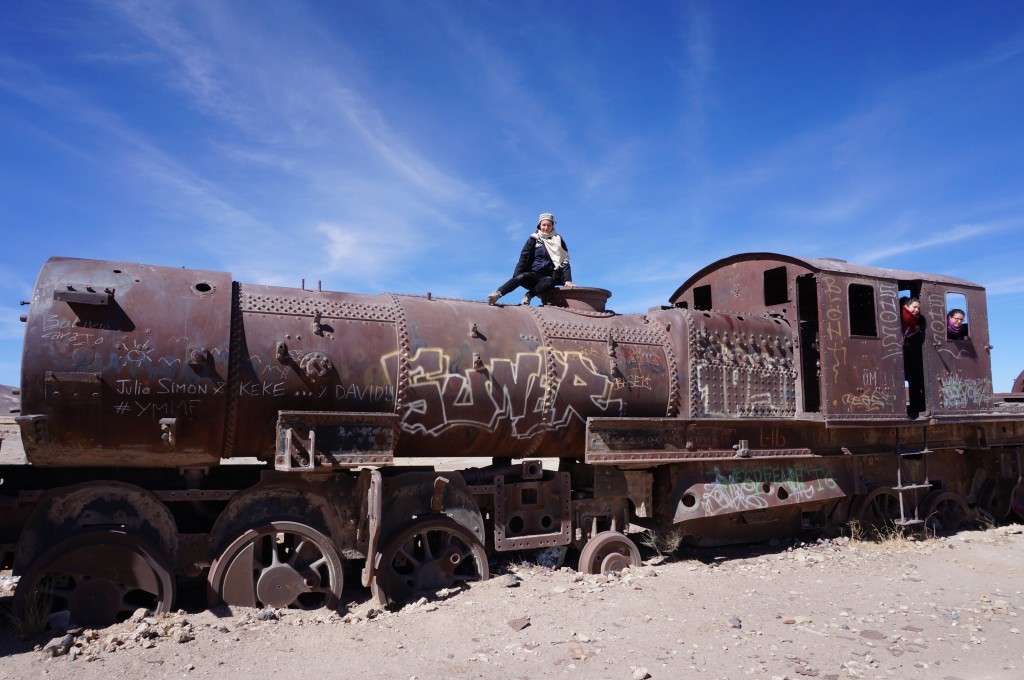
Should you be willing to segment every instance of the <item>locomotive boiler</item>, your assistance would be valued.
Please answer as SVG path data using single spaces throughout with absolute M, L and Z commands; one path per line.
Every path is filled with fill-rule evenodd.
M 205 577 L 211 602 L 245 606 L 314 607 L 338 603 L 347 560 L 362 566 L 360 581 L 385 603 L 487 577 L 489 552 L 575 548 L 580 570 L 591 573 L 635 565 L 641 558 L 630 528 L 640 526 L 699 545 L 760 539 L 849 521 L 951 529 L 978 518 L 993 520 L 1020 509 L 1024 407 L 1015 395 L 993 394 L 983 287 L 948 277 L 757 252 L 726 258 L 696 273 L 663 306 L 638 315 L 607 311 L 608 290 L 580 287 L 549 292 L 542 306 L 500 306 L 431 296 L 347 293 L 237 283 L 226 273 L 65 258 L 50 259 L 40 273 L 27 317 L 18 423 L 28 463 L 0 469 L 0 548 L 21 578 L 15 605 L 46 601 L 53 614 L 81 623 L 118 620 L 142 605 L 158 611 L 173 606 L 179 577 Z M 929 323 L 922 364 L 927 411 L 908 415 L 898 298 L 920 297 Z M 944 317 L 954 305 L 970 322 L 964 338 L 947 338 Z M 466 461 L 453 469 L 434 469 L 437 458 Z

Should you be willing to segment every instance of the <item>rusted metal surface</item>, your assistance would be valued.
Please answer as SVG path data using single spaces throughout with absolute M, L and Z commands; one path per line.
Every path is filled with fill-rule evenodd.
M 417 457 L 452 454 L 524 457 L 540 451 L 580 452 L 587 417 L 670 415 L 679 403 L 677 361 L 663 327 L 642 316 L 594 311 L 596 288 L 558 294 L 565 307 L 494 307 L 474 302 L 388 294 L 366 295 L 236 284 L 225 274 L 127 264 L 54 258 L 43 268 L 29 314 L 28 337 L 46 340 L 42 346 L 26 344 L 22 431 L 30 460 L 39 466 L 97 464 L 169 468 L 238 455 L 275 460 L 285 468 L 316 466 L 318 454 L 328 468 L 385 463 L 388 456 Z M 309 431 L 325 434 L 324 428 L 275 427 L 281 412 L 397 415 L 394 439 L 370 455 L 357 438 L 334 433 L 329 448 L 309 455 Z
M 571 536 L 571 481 L 569 473 L 557 473 L 549 479 L 506 481 L 504 475 L 495 475 L 494 480 L 494 537 L 495 549 L 499 551 L 540 548 L 569 544 Z
M 555 288 L 547 291 L 539 296 L 544 305 L 559 307 L 565 307 L 578 310 L 597 312 L 606 312 L 606 301 L 612 296 L 612 292 L 605 289 L 579 286 L 575 286 L 571 289 Z
M 217 461 L 223 439 L 228 373 L 228 343 L 231 315 L 231 277 L 223 273 L 54 257 L 44 267 L 37 281 L 27 321 L 22 390 L 22 425 L 28 458 L 36 465 L 184 465 Z M 178 422 L 173 446 L 163 441 L 160 419 L 172 418 Z
M 935 418 L 988 414 L 992 403 L 984 296 L 975 285 L 954 279 L 761 254 L 712 267 L 677 293 L 676 302 L 697 302 L 695 288 L 710 286 L 711 303 L 734 307 L 719 311 L 677 308 L 622 315 L 587 308 L 593 289 L 562 289 L 556 297 L 568 306 L 506 307 L 431 297 L 339 293 L 231 283 L 227 274 L 65 259 L 50 260 L 39 278 L 27 334 L 47 341 L 26 351 L 21 425 L 30 460 L 37 465 L 106 464 L 173 467 L 232 455 L 274 460 L 282 470 L 312 470 L 387 464 L 395 458 L 457 455 L 579 457 L 586 447 L 585 430 L 588 419 L 661 417 L 752 422 L 817 417 L 830 424 L 907 422 L 895 307 L 899 287 L 914 282 L 926 304 L 929 415 Z M 954 285 L 967 298 L 972 328 L 969 340 L 945 340 L 943 291 Z M 874 311 L 869 327 L 851 327 L 866 308 Z M 800 456 L 794 446 L 752 446 Z M 812 345 L 818 359 L 812 365 L 807 356 Z
M 927 410 L 930 415 L 984 413 L 993 405 L 986 302 L 983 289 L 976 284 L 947 276 L 860 266 L 829 259 L 803 259 L 768 253 L 753 253 L 734 256 L 709 265 L 689 279 L 670 298 L 675 305 L 723 312 L 769 314 L 786 320 L 797 333 L 794 339 L 802 370 L 797 399 L 805 412 L 820 413 L 827 421 L 904 420 L 908 418 L 904 396 L 904 376 L 899 307 L 899 296 L 919 297 L 927 326 L 924 348 L 924 367 Z M 969 311 L 970 337 L 960 340 L 947 339 L 945 318 L 949 307 L 962 305 Z
M 275 468 L 282 471 L 323 469 L 392 464 L 397 417 L 390 414 L 379 414 L 281 411 L 278 416 Z

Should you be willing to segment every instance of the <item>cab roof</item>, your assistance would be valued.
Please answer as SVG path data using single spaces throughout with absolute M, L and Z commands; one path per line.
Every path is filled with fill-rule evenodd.
M 712 272 L 746 262 L 763 261 L 769 263 L 791 264 L 799 266 L 816 273 L 834 273 L 846 276 L 893 280 L 898 281 L 919 280 L 968 288 L 984 289 L 979 284 L 958 278 L 935 274 L 883 268 L 852 264 L 840 259 L 828 258 L 807 258 L 768 252 L 752 252 L 738 254 L 723 258 L 706 266 L 687 279 L 670 297 L 670 301 L 675 302 L 689 288 Z

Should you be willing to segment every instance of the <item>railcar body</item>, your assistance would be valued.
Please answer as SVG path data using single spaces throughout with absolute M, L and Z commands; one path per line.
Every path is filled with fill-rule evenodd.
M 337 603 L 345 560 L 362 560 L 361 579 L 383 602 L 487 576 L 487 551 L 576 547 L 584 572 L 623 568 L 640 560 L 627 529 L 638 524 L 699 544 L 758 539 L 846 522 L 953 525 L 978 517 L 993 519 L 1022 509 L 1020 446 L 1024 443 L 1024 403 L 992 391 L 984 289 L 950 277 L 856 266 L 844 262 L 755 253 L 718 261 L 690 277 L 663 306 L 638 315 L 606 311 L 608 292 L 587 287 L 550 292 L 543 307 L 500 306 L 428 296 L 358 294 L 241 284 L 225 273 L 65 258 L 48 260 L 38 279 L 27 319 L 18 423 L 29 465 L 3 467 L 0 489 L 0 549 L 22 577 L 15 603 L 22 607 L 46 589 L 55 612 L 81 623 L 126 617 L 139 604 L 157 609 L 173 606 L 177 575 L 206 575 L 212 603 L 310 607 Z M 903 293 L 921 298 L 929 327 L 923 362 L 927 412 L 908 416 L 897 300 Z M 944 317 L 952 306 L 964 310 L 971 329 L 965 339 L 947 340 Z M 491 459 L 484 467 L 436 471 L 423 459 Z

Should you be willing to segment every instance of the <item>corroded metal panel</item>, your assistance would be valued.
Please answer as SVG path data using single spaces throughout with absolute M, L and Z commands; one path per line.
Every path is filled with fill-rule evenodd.
M 816 436 L 825 433 L 820 423 L 779 422 L 770 420 L 746 422 L 733 420 L 691 421 L 664 418 L 632 419 L 591 419 L 588 423 L 585 459 L 587 463 L 609 465 L 665 463 L 715 459 L 801 457 L 811 455 Z M 822 440 L 823 449 L 828 444 Z
M 397 416 L 390 414 L 284 411 L 279 414 L 277 425 L 277 446 L 275 464 L 277 470 L 346 468 L 375 465 L 386 465 L 393 462 Z
M 232 339 L 232 364 L 228 426 L 231 435 L 225 443 L 225 457 L 254 456 L 271 460 L 277 447 L 276 425 L 280 411 L 394 413 L 396 390 L 383 355 L 397 356 L 395 351 L 402 328 L 400 307 L 392 295 L 363 295 L 244 284 L 237 284 L 238 295 Z
M 499 551 L 541 548 L 568 544 L 571 539 L 571 481 L 569 473 L 561 472 L 546 480 L 522 480 L 506 482 L 505 475 L 495 475 L 494 480 L 494 548 Z
M 54 258 L 45 263 L 36 284 L 27 321 L 22 370 L 22 414 L 35 419 L 46 432 L 46 438 L 26 437 L 27 456 L 34 464 L 171 466 L 217 459 L 224 436 L 224 415 L 227 401 L 228 349 L 232 287 L 229 274 L 126 263 Z
M 922 306 L 927 325 L 925 345 L 926 374 L 934 377 L 926 383 L 926 398 L 931 414 L 968 414 L 985 412 L 992 408 L 993 398 L 987 307 L 984 292 L 936 284 L 928 286 L 926 292 L 922 294 Z M 946 328 L 947 297 L 950 293 L 964 296 L 969 323 L 968 336 L 962 339 L 949 339 Z
M 400 441 L 398 456 L 446 455 L 451 452 L 498 457 L 527 457 L 544 450 L 550 455 L 572 456 L 581 454 L 586 419 L 595 416 L 660 415 L 667 413 L 675 372 L 661 327 L 649 323 L 645 317 L 551 307 L 496 307 L 460 301 L 402 296 L 401 301 L 412 341 L 408 350 L 406 389 L 399 395 Z
M 797 375 L 792 335 L 789 325 L 778 319 L 765 317 L 694 312 L 687 315 L 692 347 L 689 361 L 690 381 L 691 417 L 792 417 L 796 410 L 796 381 Z
M 845 497 L 853 484 L 852 466 L 847 461 L 826 459 L 763 461 L 759 460 L 693 464 L 680 472 L 671 497 L 674 507 L 673 521 L 677 523 L 761 511 L 788 506 L 819 504 Z
M 895 281 L 858 278 L 852 279 L 840 274 L 827 273 L 819 276 L 820 326 L 819 344 L 823 392 L 822 409 L 829 420 L 901 420 L 907 417 L 904 395 L 903 356 L 897 285 Z M 872 333 L 858 332 L 853 318 L 855 305 L 851 303 L 851 285 L 870 292 L 874 315 Z

